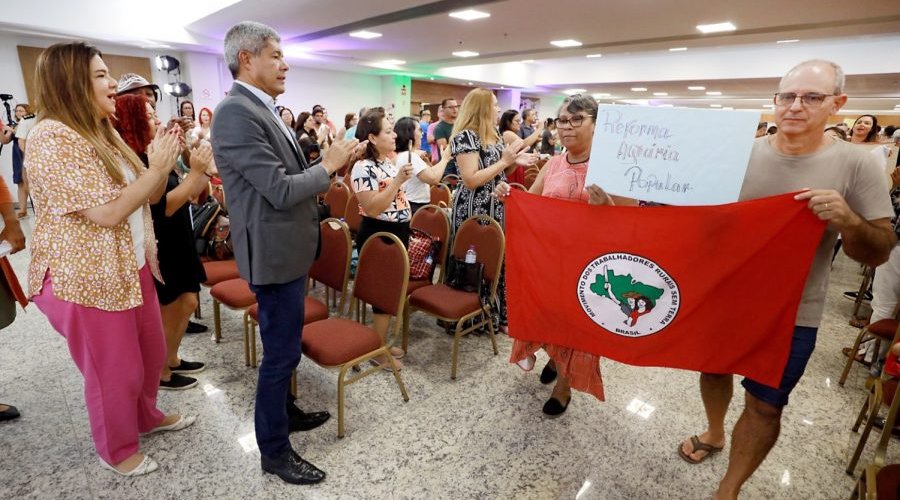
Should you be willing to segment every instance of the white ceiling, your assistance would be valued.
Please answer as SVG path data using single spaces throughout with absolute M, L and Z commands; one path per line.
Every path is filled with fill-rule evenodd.
M 869 0 L 853 3 L 842 0 L 772 0 L 699 2 L 694 0 L 634 0 L 614 2 L 583 0 L 447 0 L 432 2 L 389 0 L 370 2 L 343 0 L 157 0 L 149 4 L 92 0 L 46 0 L 42 2 L 11 2 L 0 19 L 0 31 L 49 36 L 74 36 L 145 48 L 221 52 L 221 41 L 229 25 L 250 18 L 278 28 L 293 64 L 369 73 L 405 72 L 417 77 L 498 87 L 518 87 L 530 94 L 555 93 L 574 87 L 609 94 L 608 100 L 651 99 L 651 103 L 707 107 L 711 104 L 758 109 L 770 101 L 780 75 L 795 62 L 813 57 L 832 58 L 844 66 L 848 74 L 849 109 L 893 113 L 900 96 L 900 0 Z M 469 6 L 491 14 L 491 18 L 467 22 L 451 18 L 446 14 Z M 703 35 L 695 28 L 696 24 L 732 21 L 738 30 L 727 33 Z M 584 46 L 571 49 L 554 48 L 549 41 L 568 38 L 580 40 Z M 384 35 L 371 41 L 352 38 L 346 34 L 363 28 Z M 372 64 L 385 59 L 401 59 L 407 64 L 393 69 L 378 69 Z M 456 50 L 476 50 L 481 56 L 464 60 L 450 55 Z M 723 92 L 723 96 L 706 96 L 704 92 L 686 90 L 689 84 Z M 668 52 L 672 47 L 688 47 L 687 52 Z M 630 91 L 634 86 L 648 87 L 644 93 Z M 785 39 L 800 39 L 793 44 L 775 44 Z M 599 53 L 604 56 L 590 59 L 584 56 Z M 653 92 L 667 92 L 669 96 L 653 96 Z

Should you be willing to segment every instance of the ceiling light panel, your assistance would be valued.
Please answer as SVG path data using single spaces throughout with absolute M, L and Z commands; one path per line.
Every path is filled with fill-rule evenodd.
M 366 39 L 372 39 L 381 37 L 383 34 L 369 31 L 361 30 L 362 31 L 357 31 L 349 33 L 349 36 L 357 38 Z
M 457 51 L 452 53 L 453 56 L 464 58 L 476 57 L 480 55 L 478 52 L 470 51 Z
M 466 10 L 453 12 L 448 15 L 454 18 L 460 19 L 466 21 L 470 21 L 480 19 L 488 18 L 491 16 L 489 13 L 471 9 Z
M 563 48 L 578 47 L 583 45 L 582 42 L 572 39 L 566 39 L 562 40 L 557 40 L 549 42 L 556 47 Z
M 706 24 L 697 25 L 696 28 L 704 34 L 720 32 L 735 31 L 737 28 L 733 23 L 729 22 L 722 22 L 718 23 Z

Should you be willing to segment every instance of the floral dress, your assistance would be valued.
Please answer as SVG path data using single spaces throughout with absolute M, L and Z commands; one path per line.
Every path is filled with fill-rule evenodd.
M 492 195 L 497 183 L 506 181 L 506 175 L 502 172 L 486 183 L 473 189 L 468 188 L 461 182 L 454 195 L 453 204 L 453 234 L 469 218 L 476 215 L 488 215 L 504 227 L 504 205 Z M 470 130 L 464 130 L 451 137 L 450 143 L 452 156 L 476 152 L 479 156 L 479 169 L 483 169 L 500 161 L 504 147 L 502 140 L 493 145 L 483 145 L 478 134 Z M 505 266 L 503 266 L 500 273 L 497 291 L 496 302 L 492 305 L 494 328 L 507 324 L 506 294 L 505 281 Z

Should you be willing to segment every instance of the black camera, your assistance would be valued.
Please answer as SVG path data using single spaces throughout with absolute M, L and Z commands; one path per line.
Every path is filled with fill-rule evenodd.
M 12 100 L 14 96 L 11 94 L 0 94 L 0 100 L 5 101 Z

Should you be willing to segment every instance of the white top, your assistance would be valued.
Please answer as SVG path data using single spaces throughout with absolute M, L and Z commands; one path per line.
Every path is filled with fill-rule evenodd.
M 202 128 L 199 124 L 193 128 L 190 133 L 192 142 L 197 140 L 199 138 Z M 211 127 L 208 127 L 206 136 L 204 140 L 211 141 Z
M 143 268 L 146 263 L 146 259 L 144 245 L 144 241 L 145 237 L 143 219 L 143 204 L 129 215 L 127 220 L 130 228 L 135 256 L 138 269 Z M 136 176 L 130 168 L 123 166 L 123 172 L 128 184 L 130 184 L 136 180 Z
M 430 185 L 421 181 L 417 176 L 421 172 L 430 167 L 413 151 L 411 164 L 413 169 L 413 177 L 404 183 L 404 188 L 409 202 L 421 204 L 426 204 L 430 202 Z M 397 153 L 394 163 L 398 169 L 409 162 L 409 152 Z
M 20 121 L 17 125 L 15 134 L 17 139 L 26 139 L 31 129 L 34 125 L 36 120 L 34 118 L 30 118 L 25 120 Z

